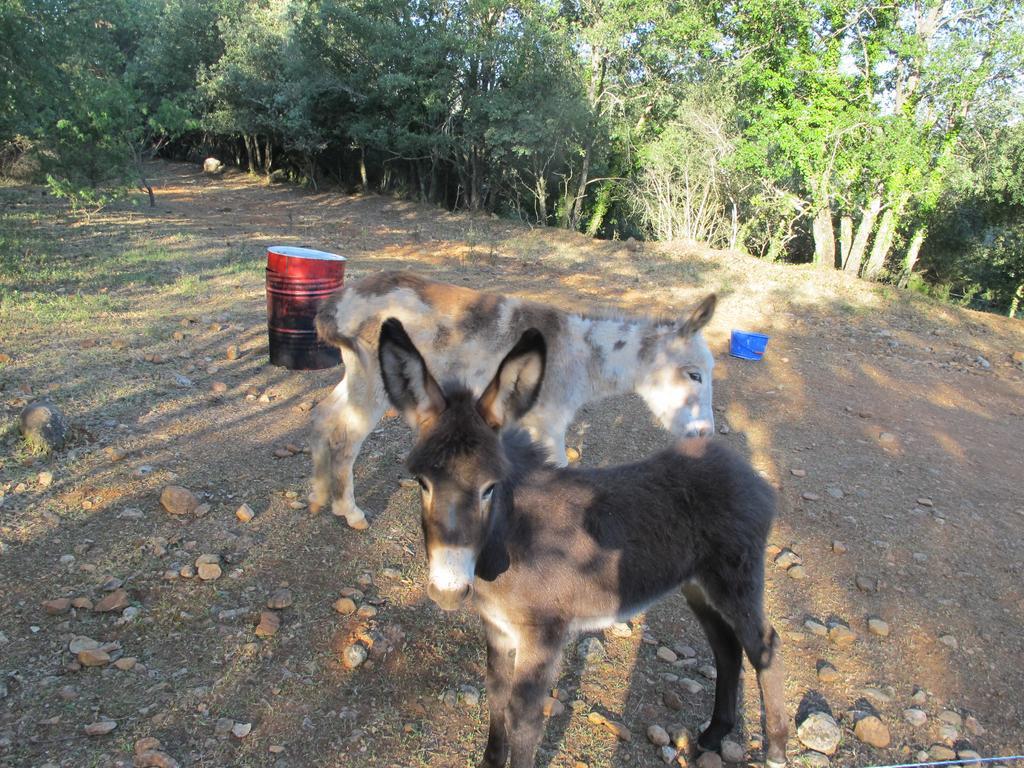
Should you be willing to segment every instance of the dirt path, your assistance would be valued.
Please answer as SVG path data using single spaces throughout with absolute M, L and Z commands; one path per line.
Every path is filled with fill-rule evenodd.
M 135 740 L 153 735 L 182 766 L 466 766 L 482 749 L 487 713 L 461 687 L 483 688 L 483 641 L 475 617 L 443 615 L 424 600 L 417 492 L 399 485 L 409 434 L 396 420 L 385 421 L 368 441 L 357 469 L 358 500 L 375 515 L 363 535 L 304 509 L 308 456 L 275 457 L 275 449 L 307 443 L 308 407 L 337 380 L 337 372 L 293 373 L 267 366 L 262 251 L 271 242 L 316 246 L 348 255 L 350 280 L 382 268 L 408 268 L 439 279 L 546 300 L 564 307 L 671 314 L 714 289 L 723 301 L 706 335 L 716 353 L 715 396 L 723 439 L 737 446 L 780 488 L 781 514 L 771 542 L 802 557 L 805 579 L 769 565 L 769 608 L 785 642 L 791 711 L 828 707 L 844 733 L 834 766 L 898 763 L 945 740 L 984 755 L 1019 754 L 1024 743 L 1024 593 L 1024 463 L 1024 373 L 1010 355 L 1024 351 L 1024 325 L 947 307 L 828 271 L 768 264 L 734 254 L 610 243 L 397 201 L 268 187 L 241 175 L 206 179 L 189 165 L 154 166 L 158 207 L 109 211 L 77 223 L 32 190 L 0 189 L 9 259 L 0 314 L 0 398 L 7 422 L 31 399 L 49 393 L 76 428 L 70 445 L 52 463 L 26 456 L 11 431 L 0 445 L 0 766 L 129 766 Z M 570 653 L 562 682 L 570 707 L 552 720 L 543 746 L 546 765 L 660 765 L 657 749 L 643 738 L 649 724 L 700 726 L 709 716 L 714 684 L 697 672 L 711 654 L 681 599 L 672 599 L 636 619 L 631 637 L 602 636 L 607 658 L 587 666 Z M 581 411 L 568 440 L 590 465 L 637 459 L 667 441 L 638 398 L 622 398 Z M 63 596 L 99 598 L 124 588 L 135 618 L 81 609 L 51 617 L 40 604 Z M 67 642 L 85 634 L 137 663 L 77 670 Z M 207 515 L 172 517 L 158 505 L 160 488 L 172 482 L 188 486 L 210 505 Z M 767 358 L 755 365 L 725 355 L 731 327 L 770 333 Z M 267 595 L 284 585 L 294 596 L 274 637 L 253 634 Z M 892 732 L 889 748 L 873 749 L 853 736 L 853 721 L 870 707 Z M 743 725 L 735 738 L 760 760 L 757 686 L 746 685 Z M 376 615 L 339 616 L 331 606 L 344 587 L 359 588 Z M 209 582 L 177 576 L 202 554 L 219 554 L 224 575 Z M 850 647 L 835 646 L 806 621 L 845 622 L 857 636 Z M 635 737 L 626 744 L 585 719 L 593 709 L 626 723 Z M 350 672 L 340 661 L 341 650 L 357 637 L 372 645 L 369 662 Z M 691 644 L 698 656 L 672 667 L 654 656 L 659 645 Z M 82 727 L 107 717 L 118 721 L 110 735 L 86 737 Z M 943 733 L 943 711 L 974 719 Z M 927 723 L 911 726 L 902 713 L 911 706 L 925 710 Z M 889 623 L 887 638 L 868 633 L 869 616 Z M 228 720 L 253 725 L 245 738 L 232 736 Z M 234 517 L 243 501 L 257 513 L 249 524 Z M 833 682 L 818 678 L 822 661 L 838 670 Z M 666 690 L 680 694 L 682 710 L 664 705 Z M 696 680 L 702 690 L 687 694 L 679 678 Z M 805 752 L 793 736 L 791 758 Z

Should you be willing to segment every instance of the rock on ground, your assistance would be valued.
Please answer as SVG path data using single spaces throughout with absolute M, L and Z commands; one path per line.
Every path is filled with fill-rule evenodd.
M 68 424 L 61 410 L 52 402 L 48 400 L 40 400 L 29 404 L 22 410 L 19 419 L 21 432 L 26 442 L 33 451 L 47 453 L 64 448 L 69 430 Z
M 888 728 L 876 715 L 868 715 L 857 721 L 854 728 L 854 734 L 861 741 L 877 748 L 883 748 L 888 747 L 891 741 L 890 733 Z
M 650 742 L 657 746 L 667 746 L 670 742 L 670 737 L 665 728 L 660 725 L 655 724 L 648 727 L 647 732 L 647 737 Z
M 193 513 L 200 503 L 198 497 L 188 489 L 182 486 L 174 485 L 164 486 L 161 492 L 160 503 L 168 513 L 175 515 L 187 515 Z
M 841 738 L 840 728 L 832 716 L 824 712 L 813 712 L 798 726 L 797 735 L 801 744 L 809 749 L 831 756 L 836 752 Z
M 108 734 L 117 728 L 117 721 L 105 720 L 92 723 L 85 726 L 84 731 L 88 736 L 100 736 Z

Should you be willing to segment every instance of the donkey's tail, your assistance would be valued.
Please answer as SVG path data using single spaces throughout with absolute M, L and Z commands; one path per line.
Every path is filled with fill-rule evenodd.
M 338 347 L 343 351 L 347 351 L 356 356 L 365 367 L 366 353 L 359 342 L 358 338 L 341 333 L 336 312 L 336 305 L 334 301 L 328 300 L 321 306 L 315 318 L 315 325 L 318 338 L 322 341 Z

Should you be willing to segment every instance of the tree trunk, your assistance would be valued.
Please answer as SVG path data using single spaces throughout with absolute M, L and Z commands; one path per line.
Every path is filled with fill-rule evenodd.
M 536 177 L 534 193 L 537 200 L 537 209 L 538 223 L 542 226 L 547 226 L 547 214 L 546 201 L 547 192 L 546 187 L 546 180 L 542 173 Z
M 847 260 L 844 265 L 844 270 L 858 276 L 867 244 L 872 232 L 877 216 L 881 208 L 881 200 L 880 195 L 870 198 L 868 206 L 863 211 Z
M 244 139 L 249 173 L 255 174 L 257 169 L 256 165 L 257 159 L 255 150 L 253 145 L 254 143 L 252 137 L 249 135 L 245 135 Z
M 898 222 L 897 211 L 890 206 L 883 214 L 874 240 L 869 258 L 864 271 L 864 278 L 874 281 L 883 271 L 887 257 L 892 246 Z
M 588 142 L 585 152 L 581 172 L 580 179 L 571 205 L 567 207 L 567 214 L 564 221 L 565 228 L 574 230 L 578 230 L 582 215 L 582 209 L 586 194 L 586 190 L 589 173 L 589 168 L 592 151 L 592 144 Z
M 849 216 L 842 216 L 840 220 L 840 247 L 839 258 L 836 267 L 839 269 L 843 269 L 849 257 L 852 248 L 853 232 L 852 218 Z
M 927 227 L 921 226 L 916 229 L 908 247 L 904 262 L 903 269 L 898 284 L 900 288 L 906 288 L 914 268 L 917 262 L 920 250 L 927 235 Z
M 1009 308 L 1008 317 L 1012 319 L 1016 316 L 1019 307 L 1022 301 L 1024 301 L 1024 283 L 1021 283 L 1018 287 L 1013 297 Z
M 272 147 L 271 138 L 268 136 L 265 143 L 264 160 L 265 158 L 265 173 L 269 176 L 272 170 Z
M 366 194 L 369 190 L 368 177 L 365 159 L 365 150 L 360 147 L 360 156 L 359 167 L 362 190 Z
M 815 249 L 814 262 L 819 265 L 835 266 L 835 235 L 830 206 L 824 204 L 815 214 L 812 226 Z

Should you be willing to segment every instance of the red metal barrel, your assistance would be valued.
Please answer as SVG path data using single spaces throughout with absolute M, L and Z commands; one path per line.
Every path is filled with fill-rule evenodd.
M 340 351 L 336 347 L 317 341 L 314 321 L 320 303 L 343 284 L 346 258 L 338 255 L 306 248 L 287 246 L 270 246 L 267 256 L 266 284 L 270 363 L 294 370 L 307 370 L 328 368 L 340 364 Z

